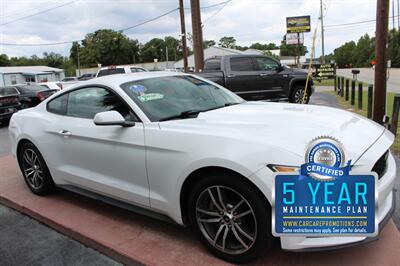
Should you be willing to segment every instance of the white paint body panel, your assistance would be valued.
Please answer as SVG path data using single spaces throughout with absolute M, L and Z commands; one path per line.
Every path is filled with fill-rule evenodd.
M 269 201 L 271 201 L 273 172 L 265 165 L 272 164 L 298 166 L 304 163 L 307 144 L 315 138 L 321 136 L 333 136 L 344 145 L 346 159 L 354 163 L 354 171 L 364 172 L 370 171 L 375 163 L 393 143 L 393 135 L 376 123 L 355 114 L 341 110 L 320 106 L 273 103 L 245 103 L 202 113 L 197 118 L 159 122 L 151 122 L 145 115 L 121 89 L 120 84 L 138 79 L 164 76 L 183 75 L 175 73 L 147 72 L 138 74 L 115 75 L 85 81 L 66 90 L 71 90 L 79 86 L 94 84 L 110 87 L 126 100 L 142 121 L 133 127 L 127 128 L 116 126 L 95 126 L 92 120 L 55 115 L 46 111 L 46 103 L 57 95 L 51 97 L 34 108 L 22 111 L 13 116 L 10 125 L 10 132 L 14 156 L 20 139 L 28 139 L 36 145 L 43 155 L 57 184 L 69 184 L 107 195 L 126 202 L 142 206 L 167 215 L 177 222 L 182 224 L 180 200 L 181 187 L 187 177 L 196 170 L 208 166 L 218 166 L 232 170 L 247 178 L 257 186 Z M 291 250 L 307 248 L 325 247 L 357 242 L 364 239 L 355 237 L 327 237 L 321 238 L 281 237 L 282 247 Z M 385 175 L 379 182 L 379 222 L 388 213 L 392 205 L 391 197 L 396 170 L 394 159 L 390 155 L 388 169 Z M 71 131 L 72 136 L 64 137 L 57 133 L 63 130 Z

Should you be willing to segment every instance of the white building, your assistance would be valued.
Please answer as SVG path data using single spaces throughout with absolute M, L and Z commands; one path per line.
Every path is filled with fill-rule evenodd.
M 29 82 L 42 82 L 59 81 L 65 77 L 65 71 L 62 69 L 55 68 L 44 66 L 18 66 L 14 67 L 0 67 L 0 86 L 6 86 L 15 84 L 19 84 Z

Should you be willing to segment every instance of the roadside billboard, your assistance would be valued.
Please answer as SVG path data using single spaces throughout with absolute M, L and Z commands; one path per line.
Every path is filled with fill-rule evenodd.
M 311 30 L 311 20 L 310 16 L 299 16 L 295 17 L 288 17 L 286 18 L 287 28 L 287 33 L 297 33 L 310 32 Z
M 304 34 L 302 33 L 290 33 L 286 34 L 286 43 L 287 45 L 291 45 L 304 44 Z

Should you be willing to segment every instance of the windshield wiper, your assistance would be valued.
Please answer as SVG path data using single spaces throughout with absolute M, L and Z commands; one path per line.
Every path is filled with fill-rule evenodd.
M 229 102 L 231 103 L 227 103 L 223 106 L 226 107 L 234 105 L 241 104 L 238 102 Z
M 186 118 L 197 117 L 199 113 L 205 111 L 203 110 L 189 110 L 182 112 L 178 115 L 176 115 L 160 119 L 159 121 L 165 121 L 177 119 L 182 119 Z

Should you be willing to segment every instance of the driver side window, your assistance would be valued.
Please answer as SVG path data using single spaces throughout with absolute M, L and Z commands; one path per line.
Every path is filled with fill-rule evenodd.
M 96 114 L 100 112 L 111 111 L 117 111 L 124 117 L 126 121 L 136 122 L 140 121 L 128 105 L 113 92 L 110 90 L 103 88 L 92 87 L 94 88 L 84 88 L 60 95 L 52 100 L 47 105 L 47 111 L 56 114 L 89 119 L 93 119 Z
M 76 117 L 82 118 L 93 119 L 96 114 L 100 112 L 111 111 L 116 111 L 120 113 L 127 121 L 132 121 L 137 122 L 138 120 L 127 104 L 120 99 L 115 93 L 109 90 L 102 88 L 85 88 L 70 92 L 68 98 L 67 111 L 66 115 Z
M 269 58 L 263 57 L 257 57 L 256 60 L 257 70 L 262 71 L 275 71 L 279 69 L 279 64 L 275 61 Z

